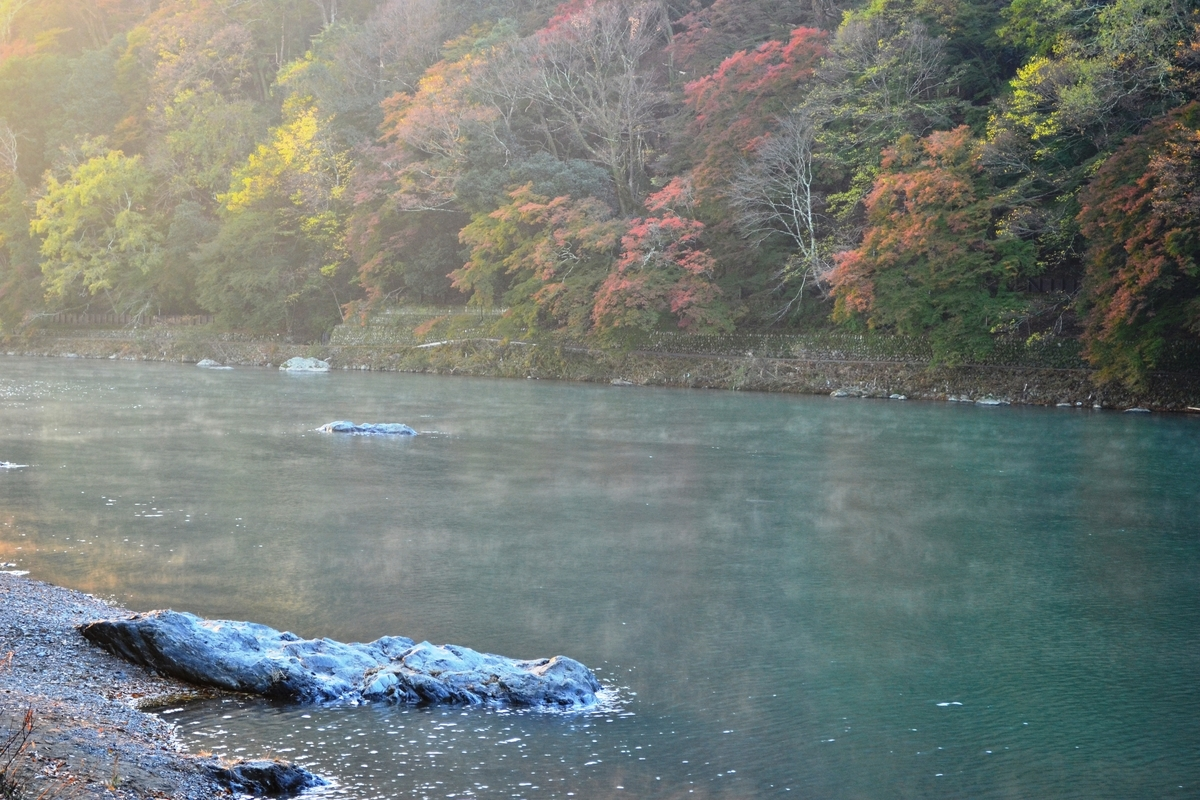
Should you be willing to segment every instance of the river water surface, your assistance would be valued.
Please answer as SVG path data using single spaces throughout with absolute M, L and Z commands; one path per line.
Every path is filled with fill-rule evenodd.
M 761 395 L 362 373 L 295 376 L 262 369 L 212 371 L 179 365 L 0 358 L 0 460 L 30 465 L 0 472 L 0 559 L 41 579 L 113 598 L 137 610 L 170 607 L 216 618 L 251 619 L 300 634 L 358 641 L 396 634 L 520 657 L 567 654 L 594 668 L 611 691 L 608 703 L 591 713 L 562 714 L 371 706 L 306 708 L 228 701 L 166 710 L 190 748 L 224 754 L 284 754 L 333 780 L 313 797 L 840 798 L 965 797 L 1183 798 L 1200 796 L 1200 419 L 1176 416 Z M 424 434 L 411 439 L 349 438 L 313 432 L 333 419 L 408 423 Z

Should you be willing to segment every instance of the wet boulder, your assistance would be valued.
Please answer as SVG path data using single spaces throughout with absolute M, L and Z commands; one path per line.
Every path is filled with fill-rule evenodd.
M 356 435 L 389 435 L 412 436 L 418 435 L 417 431 L 405 424 L 399 423 L 356 423 L 342 420 L 331 422 L 319 427 L 317 431 L 327 433 L 340 433 Z
M 330 367 L 329 363 L 319 359 L 304 357 L 294 357 L 289 359 L 280 365 L 279 369 L 284 371 L 295 372 L 325 372 L 329 371 Z
M 195 684 L 301 702 L 356 702 L 361 700 L 408 704 L 457 704 L 538 707 L 565 709 L 585 708 L 595 704 L 600 686 L 593 673 L 580 663 L 564 656 L 522 661 L 451 645 L 436 646 L 402 637 L 385 637 L 366 644 L 338 642 L 330 639 L 306 639 L 252 622 L 205 620 L 191 614 L 165 610 L 88 623 L 79 628 L 84 637 L 108 651 L 151 669 Z
M 422 641 L 388 664 L 367 672 L 363 682 L 363 698 L 410 704 L 437 703 L 480 705 L 506 705 L 578 708 L 593 704 L 600 686 L 592 672 L 579 662 L 564 656 L 526 661 L 519 661 L 451 645 L 437 646 Z
M 385 662 L 414 645 L 411 639 L 389 636 L 368 644 L 346 644 L 328 639 L 302 639 L 296 635 L 251 622 L 202 619 L 192 614 L 167 610 L 89 623 L 79 629 L 86 639 L 126 659 L 188 682 L 234 691 L 305 702 L 320 702 L 355 696 L 364 671 Z
M 226 763 L 216 762 L 205 765 L 205 769 L 221 786 L 240 795 L 275 797 L 292 797 L 309 788 L 327 785 L 327 781 L 297 765 L 277 759 L 254 759 Z

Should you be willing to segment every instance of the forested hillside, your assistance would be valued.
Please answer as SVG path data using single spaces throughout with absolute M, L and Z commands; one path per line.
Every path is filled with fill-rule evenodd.
M 214 315 L 223 328 L 312 339 L 346 319 L 398 304 L 458 304 L 507 309 L 498 332 L 515 335 L 551 331 L 622 342 L 649 331 L 803 330 L 838 325 L 927 337 L 938 359 L 952 363 L 985 354 L 998 339 L 1080 335 L 1102 376 L 1137 386 L 1174 342 L 1200 341 L 1200 17 L 1197 0 L 645 0 L 0 0 L 0 333 L 17 333 L 53 311 Z

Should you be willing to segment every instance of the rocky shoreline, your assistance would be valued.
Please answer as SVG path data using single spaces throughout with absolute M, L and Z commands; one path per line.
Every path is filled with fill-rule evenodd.
M 5 772 L 6 780 L 23 789 L 16 797 L 122 800 L 151 797 L 196 800 L 231 796 L 242 774 L 263 766 L 261 762 L 239 765 L 185 753 L 175 737 L 173 726 L 145 710 L 199 697 L 197 688 L 129 663 L 88 643 L 76 628 L 81 624 L 124 614 L 128 611 L 96 597 L 8 573 L 0 573 L 0 744 L 20 728 L 29 713 L 33 724 L 29 744 Z

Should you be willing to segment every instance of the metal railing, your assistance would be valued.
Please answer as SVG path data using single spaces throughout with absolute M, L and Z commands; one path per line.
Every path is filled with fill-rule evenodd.
M 155 316 L 109 313 L 82 313 L 60 312 L 42 317 L 43 324 L 61 327 L 122 327 L 145 326 L 191 326 L 212 324 L 214 319 L 213 315 L 175 315 Z

